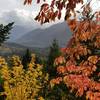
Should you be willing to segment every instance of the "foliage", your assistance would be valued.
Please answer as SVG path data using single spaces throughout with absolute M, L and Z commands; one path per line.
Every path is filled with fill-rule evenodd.
M 22 58 L 22 64 L 24 69 L 27 69 L 28 67 L 29 62 L 30 64 L 31 58 L 31 53 L 29 49 L 28 48 Z
M 100 100 L 100 26 L 97 19 L 93 19 L 96 13 L 93 15 L 91 15 L 90 4 L 88 4 L 83 10 L 82 16 L 83 15 L 82 19 L 79 21 L 75 20 L 77 19 L 68 20 L 68 23 L 73 33 L 73 37 L 72 38 L 69 42 L 68 47 L 63 51 L 64 53 L 65 54 L 60 57 L 56 58 L 55 63 L 58 67 L 57 66 L 57 71 L 59 74 L 60 75 L 56 78 L 51 80 L 51 85 L 54 84 L 59 84 L 63 82 L 70 90 L 70 92 L 75 93 L 76 95 L 76 97 L 83 97 L 88 100 Z
M 0 45 L 10 37 L 8 35 L 11 33 L 9 31 L 11 30 L 14 23 L 12 22 L 13 23 L 9 23 L 9 24 L 4 26 L 2 23 L 0 26 Z
M 51 77 L 57 76 L 56 75 L 56 69 L 55 71 L 56 67 L 54 65 L 54 61 L 57 57 L 61 55 L 60 48 L 56 39 L 54 39 L 51 46 L 50 45 L 50 49 L 47 60 L 47 66 L 46 64 L 47 68 L 47 71 Z
M 60 19 L 62 14 L 63 9 L 65 9 L 65 20 L 69 18 L 73 12 L 74 16 L 75 16 L 75 13 L 74 8 L 76 8 L 77 4 L 82 3 L 83 5 L 83 0 L 50 0 L 51 3 L 50 4 L 46 2 L 44 2 L 42 6 L 41 7 L 39 14 L 36 16 L 35 20 L 39 21 L 40 22 L 42 23 L 40 24 L 46 23 L 51 21 L 55 21 L 56 18 Z M 28 4 L 32 4 L 32 1 L 34 0 L 24 0 L 24 5 Z M 40 3 L 40 1 L 44 1 L 46 0 L 37 0 L 37 3 Z
M 28 65 L 28 70 L 24 70 L 19 57 L 18 56 L 14 56 L 11 58 L 12 64 L 13 65 L 9 67 L 6 62 L 4 58 L 0 57 L 0 72 L 2 76 L 1 76 L 4 81 L 3 88 L 4 88 L 4 92 L 1 92 L 1 95 L 6 95 L 6 100 L 38 100 L 36 99 L 40 100 L 44 100 L 42 96 L 43 94 L 42 95 L 42 90 L 46 85 L 48 81 L 48 75 L 47 73 L 43 73 L 43 66 L 39 64 L 35 64 L 35 56 L 36 55 L 32 54 L 32 58 L 30 63 Z
M 70 90 L 73 94 L 75 93 L 77 97 L 83 97 L 80 99 L 82 100 L 82 98 L 92 100 L 100 100 L 100 57 L 100 13 L 99 11 L 94 13 L 91 12 L 90 3 L 92 0 L 87 3 L 87 4 L 82 6 L 81 9 L 83 9 L 81 20 L 77 21 L 79 20 L 74 19 L 70 20 L 69 18 L 72 14 L 76 15 L 76 13 L 74 9 L 78 3 L 83 3 L 83 0 L 51 0 L 51 4 L 45 3 L 42 5 L 39 13 L 36 17 L 35 20 L 36 20 L 42 23 L 41 24 L 52 21 L 55 21 L 56 18 L 60 19 L 63 8 L 65 8 L 65 21 L 67 18 L 67 21 L 73 33 L 73 35 L 71 39 L 68 44 L 67 48 L 65 48 L 63 52 L 64 54 L 61 56 L 55 59 L 55 65 L 59 67 L 57 67 L 57 72 L 60 74 L 50 81 L 52 87 L 54 84 L 59 85 L 60 83 L 64 83 Z M 24 4 L 31 4 L 32 2 L 32 0 L 25 0 Z M 39 1 L 41 0 L 37 0 L 37 3 L 41 2 Z M 80 13 L 80 11 L 77 11 L 77 13 Z M 64 99 L 66 100 L 68 98 Z
M 50 82 L 51 88 L 49 85 L 49 79 L 48 74 L 43 71 L 43 66 L 34 62 L 36 61 L 35 55 L 32 55 L 32 59 L 28 65 L 28 69 L 24 70 L 20 60 L 18 56 L 13 56 L 11 59 L 11 67 L 8 66 L 4 58 L 0 57 L 0 69 L 1 77 L 3 80 L 4 93 L 3 91 L 0 95 L 6 96 L 6 100 L 37 100 L 37 99 L 41 100 L 45 99 L 50 100 L 86 100 L 84 99 L 91 100 L 100 100 L 100 25 L 99 21 L 100 17 L 100 12 L 96 12 L 92 14 L 90 6 L 90 1 L 87 5 L 83 5 L 82 9 L 83 9 L 81 20 L 71 19 L 67 19 L 71 16 L 71 12 L 75 14 L 74 9 L 78 3 L 83 2 L 82 0 L 51 0 L 51 5 L 44 3 L 41 7 L 41 9 L 38 15 L 35 19 L 41 22 L 41 24 L 46 23 L 44 22 L 54 21 L 56 17 L 59 19 L 61 18 L 61 12 L 64 7 L 66 11 L 65 17 L 73 33 L 73 35 L 67 46 L 67 47 L 62 50 L 63 54 L 56 58 L 54 63 L 57 69 L 57 75 Z M 25 0 L 24 4 L 29 3 L 27 4 L 32 4 L 32 0 Z M 36 0 L 38 4 L 41 0 Z M 80 13 L 79 11 L 76 13 Z

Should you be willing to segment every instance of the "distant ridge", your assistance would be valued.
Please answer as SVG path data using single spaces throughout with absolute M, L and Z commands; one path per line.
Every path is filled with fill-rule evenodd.
M 71 35 L 71 31 L 70 31 L 68 26 L 66 22 L 64 22 L 56 24 L 44 29 L 39 29 L 41 28 L 36 29 L 25 34 L 19 38 L 18 39 L 17 38 L 15 42 L 22 45 L 29 47 L 37 47 L 44 48 L 50 46 L 51 42 L 52 44 L 53 39 L 57 39 L 59 43 L 60 47 L 62 47 L 66 46 L 68 40 L 70 39 Z
M 9 40 L 6 41 L 13 42 L 17 39 L 24 35 L 26 33 L 30 31 L 30 29 L 24 26 L 16 25 L 14 25 L 12 31 L 11 29 L 11 34 L 8 36 L 10 37 Z

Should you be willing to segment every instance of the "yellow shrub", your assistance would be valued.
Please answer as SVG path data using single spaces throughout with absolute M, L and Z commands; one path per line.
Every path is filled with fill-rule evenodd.
M 43 73 L 43 66 L 39 64 L 35 64 L 35 56 L 33 53 L 32 58 L 32 59 L 28 66 L 28 70 L 24 70 L 19 57 L 17 56 L 13 56 L 11 59 L 11 65 L 12 66 L 8 67 L 6 62 L 4 58 L 0 57 L 0 70 L 1 68 L 0 72 L 2 76 L 1 76 L 4 80 L 4 87 L 5 91 L 3 93 L 7 95 L 7 96 L 6 100 L 37 100 L 35 99 L 43 100 L 43 98 L 40 93 L 42 89 L 43 87 L 44 89 L 46 82 L 47 84 L 48 78 L 48 74 Z

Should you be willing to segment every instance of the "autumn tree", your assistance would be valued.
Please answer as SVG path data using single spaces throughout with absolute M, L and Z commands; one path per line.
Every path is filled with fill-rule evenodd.
M 0 26 L 0 45 L 5 41 L 8 39 L 9 39 L 10 30 L 11 30 L 14 23 L 12 22 L 13 23 L 9 23 L 9 24 L 4 26 L 2 23 Z
M 61 76 L 57 78 L 52 80 L 51 79 L 51 83 L 60 84 L 60 82 L 64 82 L 68 88 L 70 88 L 71 91 L 75 93 L 77 97 L 81 97 L 85 99 L 94 100 L 99 100 L 100 98 L 100 61 L 100 25 L 99 25 L 97 20 L 95 19 L 93 19 L 96 13 L 92 14 L 91 11 L 90 3 L 88 3 L 84 8 L 82 14 L 82 18 L 80 21 L 74 20 L 76 19 L 70 20 L 69 19 L 68 23 L 73 33 L 74 33 L 72 38 L 69 43 L 67 48 L 64 51 L 65 56 L 63 56 L 60 58 L 56 58 L 55 63 L 55 64 L 59 66 L 57 69 L 57 71 L 60 75 Z M 62 67 L 62 63 L 65 64 Z M 62 61 L 61 63 L 61 59 Z
M 43 72 L 43 66 L 39 64 L 36 64 L 35 61 L 35 54 L 32 54 L 31 56 L 32 58 L 30 62 L 29 64 L 28 62 L 28 66 L 27 70 L 23 69 L 23 66 L 21 62 L 20 57 L 15 55 L 11 57 L 10 58 L 11 64 L 12 65 L 8 66 L 8 62 L 6 62 L 5 58 L 1 57 L 0 58 L 0 69 L 1 77 L 4 81 L 3 83 L 3 87 L 4 91 L 0 91 L 0 100 L 44 100 L 44 98 L 42 96 L 44 92 L 42 92 L 45 87 L 46 89 L 46 85 L 48 82 L 48 74 Z

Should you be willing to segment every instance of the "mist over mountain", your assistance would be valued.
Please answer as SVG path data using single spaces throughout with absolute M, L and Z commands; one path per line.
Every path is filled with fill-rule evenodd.
M 9 35 L 10 39 L 7 40 L 7 42 L 19 44 L 23 45 L 27 47 L 38 47 L 42 48 L 50 46 L 50 45 L 55 38 L 57 39 L 61 47 L 66 45 L 66 44 L 69 39 L 70 35 L 71 36 L 70 32 L 71 33 L 66 22 L 58 22 L 60 21 L 55 22 L 55 25 L 52 21 L 52 23 L 45 24 L 41 26 L 40 23 L 37 22 L 33 20 L 33 15 L 34 17 L 36 13 L 35 12 L 33 13 L 29 11 L 22 9 L 16 9 L 9 11 L 10 10 L 6 11 L 2 11 L 0 15 L 0 22 L 7 24 L 7 23 L 11 22 L 15 22 L 12 31 L 11 29 L 11 34 Z
M 42 28 L 38 28 L 29 32 L 26 33 L 18 36 L 20 38 L 15 39 L 14 43 L 15 42 L 19 44 L 29 47 L 38 47 L 42 48 L 49 47 L 54 39 L 58 40 L 58 44 L 59 42 L 60 47 L 62 47 L 66 46 L 68 40 L 70 39 L 71 35 L 71 31 L 69 29 L 68 24 L 67 26 L 66 22 L 61 22 L 63 23 L 59 23 L 51 26 L 47 28 L 41 29 Z
M 8 41 L 9 42 L 13 42 L 17 39 L 24 35 L 25 34 L 30 31 L 30 29 L 26 27 L 17 25 L 15 25 L 11 31 L 11 34 L 8 36 L 10 37 Z

